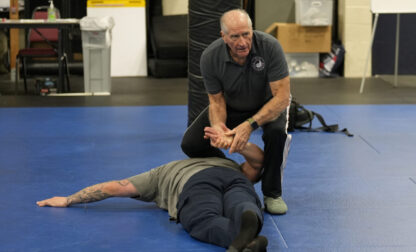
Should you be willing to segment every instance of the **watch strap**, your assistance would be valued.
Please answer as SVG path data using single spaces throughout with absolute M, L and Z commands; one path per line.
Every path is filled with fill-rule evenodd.
M 252 130 L 256 130 L 259 126 L 255 120 L 251 117 L 247 119 L 248 120 L 245 120 L 249 122 L 251 127 L 252 127 Z

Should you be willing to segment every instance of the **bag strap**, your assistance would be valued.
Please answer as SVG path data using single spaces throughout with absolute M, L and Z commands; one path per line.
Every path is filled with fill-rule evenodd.
M 319 121 L 322 125 L 322 127 L 316 128 L 312 128 L 312 119 L 309 123 L 309 127 L 300 127 L 299 129 L 304 131 L 313 132 L 317 132 L 322 131 L 334 133 L 336 132 L 340 132 L 345 134 L 350 137 L 351 137 L 355 136 L 349 132 L 348 129 L 345 128 L 341 130 L 339 130 L 339 128 L 338 124 L 328 125 L 326 123 L 322 116 L 320 114 L 313 111 L 311 111 L 313 115 L 317 117 Z

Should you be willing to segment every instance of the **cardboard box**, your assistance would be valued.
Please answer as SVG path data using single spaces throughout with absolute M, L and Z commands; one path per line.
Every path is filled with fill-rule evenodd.
M 274 35 L 278 40 L 282 46 L 285 53 L 290 53 L 321 52 L 331 52 L 331 33 L 332 31 L 331 26 L 301 26 L 297 24 L 293 23 L 274 23 L 268 27 L 265 32 Z

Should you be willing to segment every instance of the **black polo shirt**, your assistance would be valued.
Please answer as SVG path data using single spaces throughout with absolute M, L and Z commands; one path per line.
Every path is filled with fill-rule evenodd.
M 277 39 L 268 34 L 258 31 L 253 31 L 252 47 L 245 64 L 242 66 L 233 61 L 229 53 L 228 47 L 225 43 L 222 38 L 217 39 L 206 48 L 202 54 L 200 65 L 205 87 L 208 93 L 215 94 L 223 91 L 228 108 L 234 111 L 247 112 L 257 112 L 272 96 L 269 83 L 275 81 L 282 79 L 288 76 L 288 69 L 284 54 L 281 46 Z

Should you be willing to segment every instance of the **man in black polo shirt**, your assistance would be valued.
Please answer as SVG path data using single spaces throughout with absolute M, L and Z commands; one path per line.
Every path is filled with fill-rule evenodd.
M 271 36 L 262 32 L 252 30 L 252 22 L 244 10 L 239 9 L 226 12 L 221 18 L 221 37 L 206 48 L 201 57 L 201 72 L 208 95 L 210 104 L 195 120 L 186 131 L 183 138 L 181 148 L 190 157 L 225 156 L 219 148 L 229 149 L 230 153 L 237 152 L 243 148 L 249 139 L 252 132 L 261 126 L 263 130 L 264 152 L 265 152 L 264 167 L 262 178 L 262 188 L 266 210 L 273 214 L 284 214 L 287 210 L 287 206 L 282 198 L 282 175 L 286 160 L 291 138 L 287 133 L 288 109 L 290 102 L 290 82 L 287 66 L 282 48 L 278 41 Z M 204 127 L 211 125 L 222 137 L 215 141 L 204 138 Z M 230 135 L 234 137 L 230 144 L 229 139 Z

